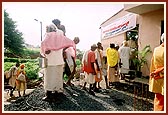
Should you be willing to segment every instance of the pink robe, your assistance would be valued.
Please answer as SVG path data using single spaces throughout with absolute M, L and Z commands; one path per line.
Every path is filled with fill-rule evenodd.
M 50 33 L 46 33 L 45 39 L 42 41 L 41 46 L 41 55 L 45 56 L 45 51 L 52 50 L 57 50 L 62 49 L 68 47 L 73 47 L 75 50 L 75 45 L 74 41 L 61 34 L 60 34 L 57 32 L 48 32 Z

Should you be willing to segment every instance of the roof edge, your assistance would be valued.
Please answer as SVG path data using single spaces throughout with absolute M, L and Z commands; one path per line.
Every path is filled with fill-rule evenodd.
M 101 26 L 113 17 L 120 13 L 120 12 L 124 10 L 124 8 L 121 9 L 116 13 L 106 20 L 100 24 L 100 29 L 101 27 Z

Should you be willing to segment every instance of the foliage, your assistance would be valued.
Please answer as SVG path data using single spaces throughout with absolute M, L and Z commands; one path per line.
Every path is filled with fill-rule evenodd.
M 39 66 L 38 60 L 33 60 L 35 61 L 25 63 L 25 68 L 26 74 L 29 79 L 37 79 L 38 78 Z
M 137 71 L 140 71 L 141 73 L 141 69 L 146 63 L 147 65 L 147 59 L 146 58 L 147 54 L 152 52 L 151 49 L 150 45 L 146 45 L 141 51 L 136 51 L 136 55 L 138 56 L 134 59 L 133 58 L 133 62 L 137 67 Z
M 78 49 L 76 50 L 77 54 L 76 55 L 79 60 L 83 60 L 82 59 L 84 53 L 85 52 Z
M 36 59 L 38 56 L 39 58 L 40 50 L 34 50 L 26 48 L 25 48 L 23 53 L 22 56 L 23 57 L 28 59 L 32 58 L 30 59 Z
M 8 71 L 12 66 L 16 64 L 17 63 L 11 62 L 5 62 L 4 65 L 4 71 Z
M 4 57 L 4 62 L 13 62 L 17 63 L 15 62 L 23 63 L 30 62 L 34 62 L 35 59 L 31 59 L 17 58 L 12 58 Z
M 4 62 L 4 71 L 8 70 L 14 65 L 15 65 L 17 60 L 19 60 L 20 63 L 25 64 L 25 68 L 26 74 L 27 75 L 29 79 L 37 79 L 38 77 L 39 68 L 39 64 L 38 59 L 21 59 L 13 58 L 15 59 L 10 58 L 12 59 L 7 59 L 5 60 L 9 60 Z M 12 61 L 8 61 L 10 60 L 12 60 Z M 13 60 L 15 62 L 12 62 Z
M 138 34 L 139 24 L 138 26 L 137 24 L 135 28 L 131 30 L 126 32 L 126 36 L 127 36 L 126 40 L 130 40 L 131 39 L 135 41 L 139 40 L 138 39 Z
M 81 61 L 78 59 L 76 59 L 76 62 L 77 68 L 80 68 L 81 64 Z
M 4 57 L 4 62 L 14 62 L 12 63 L 16 62 L 19 62 L 19 58 L 12 58 Z
M 22 36 L 23 34 L 16 29 L 17 25 L 16 27 L 16 22 L 13 21 L 11 17 L 10 19 L 8 12 L 7 14 L 6 10 L 4 10 L 4 46 L 5 50 L 6 50 L 16 55 L 21 55 L 23 52 L 24 45 L 24 41 Z

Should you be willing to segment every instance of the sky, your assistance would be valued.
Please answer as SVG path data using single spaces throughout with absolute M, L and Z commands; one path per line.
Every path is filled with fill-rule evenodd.
M 123 8 L 123 4 L 122 3 L 112 2 L 3 2 L 2 4 L 2 8 L 7 10 L 6 11 L 9 13 L 9 17 L 14 21 L 16 21 L 17 29 L 21 32 L 23 33 L 24 42 L 35 46 L 40 46 L 41 42 L 41 31 L 40 22 L 42 22 L 42 35 L 44 36 L 46 28 L 46 25 L 51 24 L 53 19 L 59 19 L 66 29 L 66 36 L 71 39 L 73 40 L 74 37 L 79 37 L 81 41 L 77 45 L 77 49 L 79 49 L 83 51 L 90 49 L 91 45 L 101 41 L 101 31 L 99 28 L 102 23 L 119 11 Z M 37 21 L 33 20 L 35 19 L 39 20 Z

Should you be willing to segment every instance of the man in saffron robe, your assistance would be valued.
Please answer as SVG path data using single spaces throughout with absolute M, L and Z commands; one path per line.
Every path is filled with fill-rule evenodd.
M 95 73 L 97 73 L 95 77 L 95 81 L 94 88 L 95 92 L 99 92 L 99 89 L 101 89 L 100 84 L 100 83 L 102 80 L 102 66 L 103 54 L 102 50 L 103 48 L 101 43 L 99 41 L 97 44 L 97 48 L 95 52 L 95 56 L 97 68 L 96 70 L 97 72 Z M 97 89 L 97 85 L 98 83 L 98 87 Z
M 161 37 L 162 44 L 154 49 L 153 56 L 151 60 L 150 72 L 149 85 L 149 91 L 153 92 L 155 93 L 154 104 L 154 111 L 164 111 L 164 32 Z

